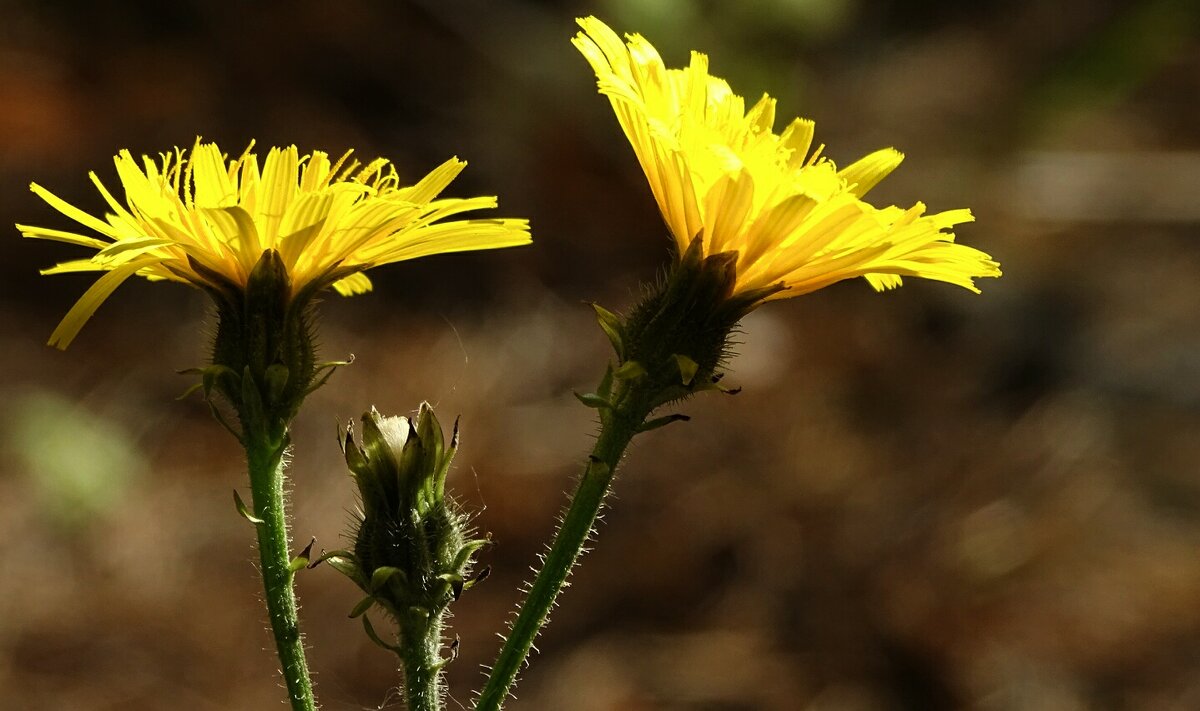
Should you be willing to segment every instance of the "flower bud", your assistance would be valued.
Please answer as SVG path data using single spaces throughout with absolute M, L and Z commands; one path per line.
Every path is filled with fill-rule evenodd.
M 448 444 L 430 405 L 422 404 L 415 420 L 403 416 L 383 417 L 373 409 L 362 417 L 362 432 L 357 438 L 351 425 L 347 427 L 340 444 L 359 491 L 362 506 L 353 537 L 353 550 L 330 561 L 368 594 L 359 612 L 377 603 L 399 620 L 414 613 L 437 618 L 470 582 L 467 578 L 474 553 L 487 541 L 471 538 L 467 518 L 445 494 L 445 480 L 458 443 L 457 423 Z

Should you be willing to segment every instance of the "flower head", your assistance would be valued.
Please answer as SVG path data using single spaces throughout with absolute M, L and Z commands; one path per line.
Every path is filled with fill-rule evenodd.
M 372 287 L 364 272 L 375 266 L 440 253 L 505 247 L 530 243 L 526 219 L 446 219 L 462 213 L 497 206 L 496 197 L 438 198 L 440 194 L 467 164 L 453 157 L 411 186 L 403 185 L 393 164 L 382 157 L 363 165 L 348 152 L 335 162 L 321 150 L 301 156 L 295 146 L 271 149 L 261 164 L 251 145 L 237 158 L 229 161 L 216 144 L 197 141 L 190 153 L 177 149 L 156 161 L 145 155 L 140 163 L 125 149 L 115 157 L 116 170 L 125 193 L 125 203 L 118 202 L 93 172 L 89 175 L 111 210 L 103 219 L 88 214 L 35 183 L 30 188 L 54 208 L 96 234 L 88 234 L 17 224 L 25 237 L 55 240 L 97 249 L 90 258 L 70 261 L 42 271 L 46 274 L 88 271 L 105 272 L 64 317 L 49 343 L 64 349 L 103 301 L 125 280 L 135 274 L 151 280 L 177 281 L 208 289 L 245 288 L 255 265 L 266 252 L 276 251 L 290 281 L 292 295 L 312 294 L 329 286 L 344 296 L 363 293 Z
M 921 202 L 907 209 L 893 206 L 878 208 L 862 200 L 866 193 L 900 164 L 903 154 L 890 148 L 877 151 L 840 170 L 813 145 L 814 122 L 795 118 L 780 134 L 774 134 L 775 100 L 765 95 L 747 111 L 744 100 L 722 79 L 709 74 L 707 56 L 694 51 L 686 69 L 667 69 L 655 48 L 640 35 L 630 35 L 625 42 L 600 20 L 591 17 L 577 20 L 583 29 L 572 41 L 596 71 L 600 92 L 607 95 L 640 163 L 681 255 L 698 236 L 705 255 L 736 251 L 736 294 L 774 289 L 767 298 L 783 298 L 807 293 L 847 278 L 863 276 L 878 290 L 899 286 L 904 275 L 945 281 L 978 292 L 972 278 L 1000 275 L 998 264 L 979 250 L 955 243 L 951 226 L 974 220 L 966 208 L 927 215 Z

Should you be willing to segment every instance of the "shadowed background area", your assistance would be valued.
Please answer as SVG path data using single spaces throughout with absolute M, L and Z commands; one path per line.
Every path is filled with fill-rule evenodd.
M 591 442 L 592 418 L 570 392 L 593 388 L 609 350 L 585 300 L 621 309 L 666 260 L 668 238 L 635 160 L 585 62 L 569 44 L 576 15 L 595 13 L 619 31 L 643 32 L 676 67 L 693 47 L 710 53 L 713 72 L 753 101 L 765 90 L 778 98 L 781 118 L 808 116 L 839 165 L 889 144 L 909 154 L 905 165 L 871 194 L 874 201 L 976 210 L 959 238 L 998 257 L 1006 276 L 981 282 L 983 296 L 917 280 L 879 296 L 859 280 L 764 308 L 750 316 L 729 380 L 745 389 L 738 397 L 707 396 L 681 406 L 694 420 L 640 437 L 627 459 L 597 544 L 564 597 L 511 706 L 514 711 L 1015 709 L 1200 709 L 1200 172 L 1200 12 L 1185 0 L 866 3 L 860 0 L 493 2 L 112 3 L 89 10 L 75 3 L 12 1 L 0 6 L 0 222 L 72 227 L 26 189 L 33 179 L 86 210 L 103 211 L 87 170 L 115 186 L 111 157 L 121 148 L 151 155 L 202 136 L 237 154 L 246 142 L 387 156 L 414 179 L 454 154 L 471 163 L 449 195 L 499 194 L 501 215 L 531 218 L 533 247 L 431 258 L 372 271 L 374 293 L 322 304 L 324 355 L 358 357 L 311 399 L 295 426 L 294 540 L 337 548 L 355 497 L 335 444 L 335 424 L 370 407 L 406 414 L 427 398 L 447 423 L 462 413 L 463 444 L 450 484 L 496 543 L 481 556 L 495 573 L 454 607 L 462 654 L 449 670 L 453 709 L 467 703 Z M 88 276 L 39 277 L 36 270 L 84 252 L 8 234 L 0 256 L 0 705 L 10 709 L 277 709 L 282 696 L 253 564 L 252 529 L 235 513 L 229 490 L 247 485 L 239 448 L 196 399 L 173 401 L 191 382 L 173 371 L 202 363 L 210 315 L 199 291 L 135 280 L 120 288 L 64 354 L 43 346 L 56 322 L 89 284 Z M 397 708 L 395 662 L 346 617 L 359 593 L 330 568 L 299 575 L 302 620 L 324 709 Z

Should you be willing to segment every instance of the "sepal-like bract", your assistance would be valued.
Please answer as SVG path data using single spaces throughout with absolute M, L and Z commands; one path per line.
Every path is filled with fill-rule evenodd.
M 729 354 L 731 336 L 741 318 L 782 286 L 742 293 L 736 290 L 736 252 L 704 255 L 702 236 L 697 236 L 661 281 L 649 290 L 624 319 L 597 306 L 598 321 L 612 343 L 617 357 L 617 364 L 606 377 L 606 381 L 641 381 L 638 390 L 652 394 L 649 404 L 651 409 L 704 390 L 717 389 L 722 367 Z M 607 398 L 607 393 L 599 393 L 602 399 L 594 401 L 592 395 L 579 398 L 592 407 L 600 407 Z
M 312 324 L 311 294 L 293 294 L 291 279 L 277 252 L 270 250 L 264 252 L 248 278 L 244 289 L 230 283 L 223 288 L 219 275 L 213 275 L 214 285 L 207 289 L 216 304 L 218 322 L 213 344 L 213 365 L 201 371 L 203 389 L 207 397 L 214 390 L 221 393 L 235 409 L 243 428 L 260 427 L 273 432 L 284 431 L 311 390 L 318 373 Z

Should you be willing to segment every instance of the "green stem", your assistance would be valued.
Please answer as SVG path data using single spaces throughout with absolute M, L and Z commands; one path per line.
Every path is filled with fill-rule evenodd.
M 651 410 L 649 394 L 635 385 L 623 385 L 613 398 L 613 409 L 603 412 L 601 431 L 580 481 L 541 569 L 535 579 L 475 705 L 475 711 L 500 711 L 539 631 L 544 625 L 559 593 L 584 548 L 607 493 L 621 456 Z
M 261 442 L 247 438 L 246 447 L 255 516 L 262 520 L 256 526 L 266 604 L 279 658 L 293 711 L 314 711 L 316 706 L 298 625 L 297 605 L 293 589 L 293 572 L 289 569 L 290 557 L 284 499 L 284 454 L 286 439 L 285 435 L 278 437 L 263 437 Z
M 421 610 L 413 609 L 401 615 L 400 624 L 401 643 L 399 650 L 404 673 L 404 690 L 408 711 L 441 711 L 440 678 L 442 663 L 440 653 L 442 629 L 441 615 L 436 614 L 430 615 Z

